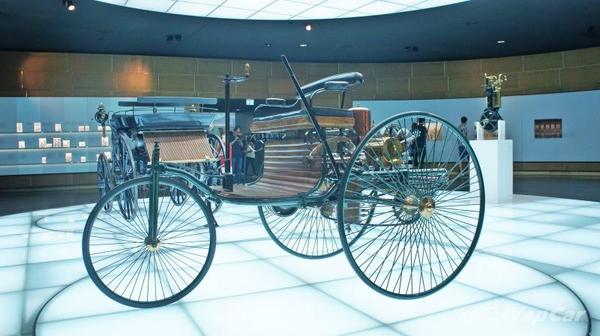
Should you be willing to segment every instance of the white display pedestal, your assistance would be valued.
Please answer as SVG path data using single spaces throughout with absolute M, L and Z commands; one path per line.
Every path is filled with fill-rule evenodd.
M 493 204 L 507 202 L 512 200 L 513 190 L 513 147 L 512 140 L 472 140 L 470 143 L 478 159 L 482 172 L 485 190 L 486 202 Z M 471 180 L 475 177 L 475 170 L 471 166 Z

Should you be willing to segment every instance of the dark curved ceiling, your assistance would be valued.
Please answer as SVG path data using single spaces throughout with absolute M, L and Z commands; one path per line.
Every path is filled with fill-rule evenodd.
M 397 62 L 466 59 L 517 55 L 600 46 L 600 0 L 474 0 L 454 5 L 418 11 L 370 17 L 312 21 L 314 30 L 307 32 L 302 21 L 257 21 L 201 18 L 151 12 L 111 5 L 91 0 L 76 0 L 77 10 L 69 13 L 62 4 L 62 0 L 0 0 L 0 50 L 41 51 L 182 56 L 264 60 L 275 60 L 284 52 L 292 61 L 339 62 Z M 505 44 L 498 44 L 497 40 L 506 40 Z M 298 47 L 302 43 L 307 43 L 309 47 Z

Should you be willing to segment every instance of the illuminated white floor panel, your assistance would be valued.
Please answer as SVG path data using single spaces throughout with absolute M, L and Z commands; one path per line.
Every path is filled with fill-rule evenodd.
M 584 335 L 587 329 L 587 315 L 575 293 L 583 300 L 592 317 L 592 335 L 600 335 L 600 203 L 515 195 L 513 202 L 486 208 L 485 222 L 477 252 L 456 280 L 437 293 L 420 299 L 401 301 L 378 294 L 357 278 L 343 254 L 324 260 L 305 260 L 289 255 L 269 239 L 261 224 L 255 207 L 226 205 L 216 216 L 220 226 L 217 230 L 218 245 L 212 267 L 201 284 L 180 302 L 163 308 L 142 310 L 127 307 L 110 300 L 98 290 L 87 276 L 81 257 L 81 232 L 91 205 L 39 211 L 0 218 L 0 335 L 31 334 L 35 316 L 49 299 L 41 313 L 37 326 L 37 335 L 145 335 L 157 333 L 171 335 L 475 335 Z

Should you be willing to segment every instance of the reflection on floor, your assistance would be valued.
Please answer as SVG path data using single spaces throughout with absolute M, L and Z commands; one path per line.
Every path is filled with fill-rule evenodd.
M 91 206 L 79 206 L 0 217 L 0 334 L 31 334 L 36 314 L 50 300 L 40 313 L 35 333 L 43 335 L 142 335 L 152 333 L 175 335 L 539 335 L 584 335 L 588 327 L 588 318 L 579 296 L 592 316 L 592 334 L 600 334 L 600 203 L 529 196 L 516 196 L 512 203 L 487 207 L 484 228 L 476 254 L 454 282 L 436 294 L 418 300 L 400 301 L 385 297 L 370 289 L 357 278 L 342 254 L 325 260 L 305 260 L 288 255 L 268 239 L 254 207 L 226 206 L 218 213 L 218 245 L 214 263 L 199 287 L 179 303 L 157 309 L 138 310 L 120 305 L 105 297 L 87 278 L 81 257 L 80 233 Z

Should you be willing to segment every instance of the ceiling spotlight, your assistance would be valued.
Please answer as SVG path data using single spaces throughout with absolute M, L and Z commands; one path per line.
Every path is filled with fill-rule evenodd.
M 73 11 L 77 8 L 72 0 L 63 0 L 63 6 L 66 6 L 68 11 Z
M 504 40 L 499 40 L 498 39 L 497 44 L 504 44 L 507 42 Z
M 305 26 L 306 31 L 311 31 L 312 29 L 312 25 L 309 23 L 308 22 Z
M 268 48 L 272 47 L 272 44 L 268 42 L 263 45 L 266 45 L 264 46 Z
M 304 48 L 305 48 L 309 45 L 305 43 L 301 43 L 300 45 L 299 43 L 299 47 Z

